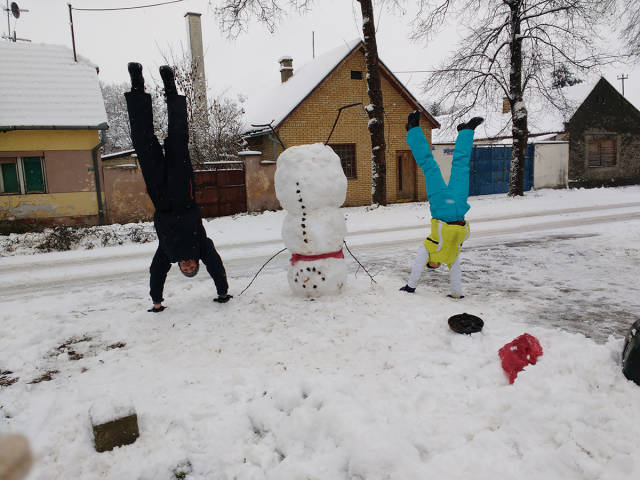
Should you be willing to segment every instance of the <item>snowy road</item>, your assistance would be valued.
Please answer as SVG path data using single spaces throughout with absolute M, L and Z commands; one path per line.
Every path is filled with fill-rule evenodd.
M 62 292 L 94 287 L 115 282 L 124 282 L 136 290 L 136 284 L 146 284 L 148 266 L 156 244 L 155 243 L 124 248 L 118 247 L 105 248 L 93 251 L 78 251 L 43 255 L 10 257 L 0 260 L 0 297 L 13 300 L 34 295 L 58 295 Z M 472 236 L 465 246 L 469 249 L 504 244 L 516 240 L 533 242 L 537 239 L 553 238 L 560 233 L 571 236 L 578 227 L 593 226 L 596 232 L 600 225 L 623 221 L 640 221 L 640 201 L 607 205 L 542 211 L 526 215 L 508 215 L 490 218 L 471 218 Z M 405 255 L 399 256 L 397 252 L 412 252 L 425 235 L 425 226 L 421 224 L 413 227 L 398 227 L 356 231 L 349 233 L 346 239 L 351 250 L 360 260 L 378 265 L 409 264 L 410 258 Z M 253 276 L 260 266 L 284 245 L 280 239 L 256 242 L 228 244 L 221 242 L 216 245 L 224 261 L 230 279 L 242 279 Z M 270 263 L 266 271 L 282 270 L 286 268 L 286 252 Z

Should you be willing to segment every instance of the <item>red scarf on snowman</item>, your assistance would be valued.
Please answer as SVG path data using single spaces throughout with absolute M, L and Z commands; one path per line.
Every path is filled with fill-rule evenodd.
M 313 255 L 305 255 L 293 253 L 290 260 L 291 265 L 295 265 L 299 261 L 312 261 L 319 260 L 327 258 L 344 258 L 344 255 L 342 249 L 338 251 L 323 254 Z

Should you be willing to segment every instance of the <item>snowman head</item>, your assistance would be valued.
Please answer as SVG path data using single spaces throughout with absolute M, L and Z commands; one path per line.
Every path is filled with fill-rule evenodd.
M 292 292 L 296 295 L 306 297 L 319 297 L 325 295 L 334 295 L 340 293 L 344 286 L 346 279 L 346 265 L 343 258 L 325 258 L 325 259 L 310 261 L 299 261 L 294 264 L 289 266 L 288 273 L 288 281 Z
M 320 143 L 297 146 L 288 148 L 278 157 L 276 173 L 274 178 L 276 195 L 283 208 L 292 213 L 300 215 L 319 208 L 328 207 L 341 207 L 346 197 L 347 181 L 343 171 L 340 159 L 331 148 Z

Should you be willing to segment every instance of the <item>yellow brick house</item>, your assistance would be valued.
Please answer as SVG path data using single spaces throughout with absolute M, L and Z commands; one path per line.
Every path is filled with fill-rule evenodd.
M 329 144 L 340 157 L 348 182 L 348 188 L 345 207 L 371 204 L 371 143 L 365 106 L 369 104 L 366 80 L 366 68 L 363 42 L 358 39 L 318 57 L 294 72 L 292 57 L 281 57 L 280 62 L 281 83 L 273 89 L 266 91 L 256 99 L 248 98 L 244 134 L 249 150 L 262 152 L 262 163 L 274 162 L 283 150 L 282 144 L 287 147 L 320 142 Z M 440 126 L 437 122 L 383 63 L 379 61 L 385 116 L 387 203 L 427 200 L 422 172 L 416 166 L 405 140 L 407 115 L 416 109 L 422 112 L 421 125 L 427 138 L 431 140 L 431 130 Z
M 100 144 L 99 131 L 107 129 L 107 119 L 96 67 L 84 59 L 74 60 L 73 52 L 65 47 L 42 44 L 2 42 L 0 46 L 0 161 L 0 225 L 3 231 L 19 230 L 19 225 L 96 224 L 101 222 L 105 215 L 99 150 Z

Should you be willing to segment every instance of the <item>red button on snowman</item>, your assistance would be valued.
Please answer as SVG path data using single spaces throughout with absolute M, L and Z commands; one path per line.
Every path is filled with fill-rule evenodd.
M 288 281 L 294 294 L 310 297 L 339 293 L 343 288 L 346 277 L 346 266 L 342 249 L 346 232 L 344 216 L 340 208 L 346 199 L 347 181 L 342 168 L 340 159 L 330 147 L 318 143 L 314 144 L 290 147 L 279 156 L 274 180 L 276 195 L 281 205 L 287 212 L 282 229 L 283 242 L 292 254 L 288 271 Z

